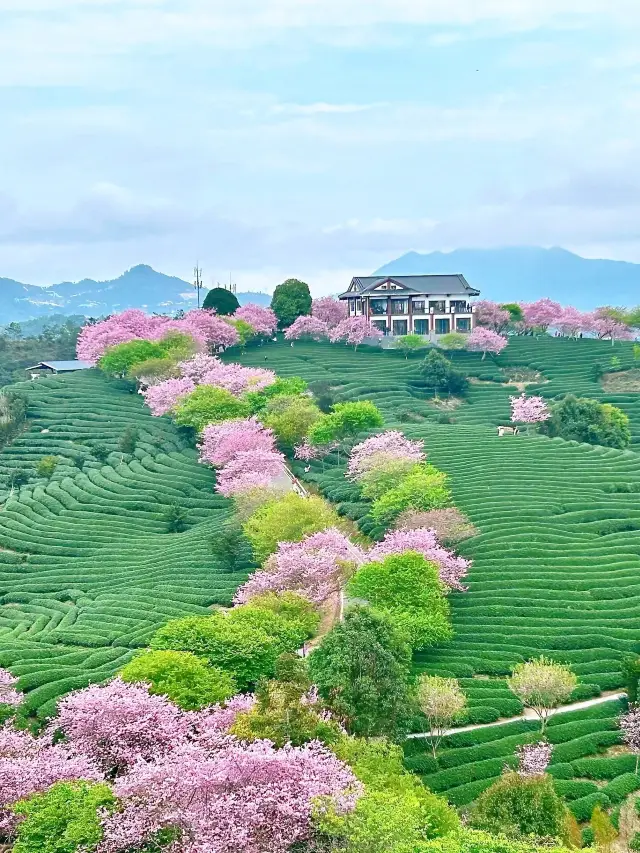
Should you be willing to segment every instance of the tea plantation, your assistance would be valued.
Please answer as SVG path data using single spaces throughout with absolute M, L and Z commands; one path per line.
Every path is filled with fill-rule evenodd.
M 213 473 L 198 463 L 196 451 L 167 418 L 152 418 L 139 396 L 102 377 L 96 370 L 80 374 L 44 378 L 14 387 L 29 397 L 28 430 L 0 453 L 0 665 L 9 667 L 27 693 L 26 709 L 42 716 L 52 712 L 57 696 L 114 674 L 131 656 L 134 649 L 144 646 L 155 629 L 170 617 L 203 612 L 213 604 L 227 604 L 245 574 L 222 573 L 209 552 L 211 539 L 229 514 L 229 502 L 213 492 Z M 12 493 L 9 488 L 11 471 L 31 469 L 47 454 L 60 460 L 51 480 L 32 476 L 31 482 Z M 187 510 L 186 531 L 168 534 L 165 512 L 174 503 Z M 126 428 L 136 427 L 140 434 L 134 452 L 127 456 L 118 447 Z
M 340 400 L 371 399 L 383 410 L 387 426 L 399 426 L 409 437 L 423 439 L 430 461 L 450 475 L 456 503 L 481 531 L 459 549 L 473 560 L 468 593 L 450 595 L 455 638 L 450 644 L 417 656 L 416 669 L 459 678 L 470 702 L 470 722 L 485 722 L 518 714 L 522 709 L 502 680 L 515 663 L 543 654 L 570 665 L 581 680 L 573 699 L 584 699 L 622 686 L 620 658 L 640 649 L 640 455 L 634 450 L 622 451 L 537 436 L 497 437 L 495 425 L 510 423 L 509 395 L 520 391 L 505 384 L 505 372 L 517 367 L 541 374 L 527 388 L 550 398 L 570 392 L 614 403 L 631 415 L 634 443 L 640 442 L 640 394 L 607 396 L 593 374 L 594 365 L 608 366 L 613 353 L 624 367 L 632 365 L 632 345 L 588 340 L 516 338 L 496 361 L 467 353 L 453 353 L 453 362 L 476 379 L 464 403 L 449 411 L 434 406 L 421 381 L 418 356 L 406 359 L 399 353 L 298 342 L 294 346 L 275 344 L 245 353 L 244 363 L 265 364 L 284 375 L 299 374 Z M 516 745 L 531 737 L 536 724 L 522 722 L 451 737 L 436 768 L 424 742 L 413 742 L 409 763 L 436 790 L 446 792 L 458 804 L 470 803 L 499 773 Z M 558 744 L 553 760 L 578 814 L 590 812 L 596 792 L 607 789 L 592 782 L 569 782 L 574 776 L 582 779 L 599 768 L 597 779 L 614 779 L 636 768 L 628 756 L 588 766 L 583 760 L 619 742 L 617 702 L 556 718 L 550 729 L 550 739 Z M 367 512 L 343 477 L 344 461 L 333 456 L 324 465 L 315 462 L 308 476 L 353 519 Z M 617 783 L 640 787 L 640 779 L 635 778 Z

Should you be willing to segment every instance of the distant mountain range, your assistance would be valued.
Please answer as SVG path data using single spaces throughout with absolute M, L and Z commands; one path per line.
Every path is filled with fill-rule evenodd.
M 172 312 L 182 309 L 186 310 L 196 306 L 196 294 L 191 284 L 181 279 L 158 272 L 146 265 L 139 265 L 132 268 L 116 279 L 100 282 L 88 279 L 77 282 L 64 282 L 43 287 L 26 284 L 0 277 L 0 325 L 60 314 L 70 315 L 75 314 L 97 317 L 129 308 L 142 308 L 149 312 Z M 267 294 L 247 292 L 236 294 L 240 303 L 252 302 L 263 305 L 269 305 L 271 297 Z
M 375 274 L 390 275 L 441 273 L 462 273 L 470 284 L 481 291 L 481 298 L 502 302 L 513 301 L 531 301 L 547 296 L 564 304 L 571 304 L 584 310 L 604 305 L 634 306 L 640 304 L 640 264 L 608 260 L 586 259 L 561 248 L 514 247 L 498 249 L 461 249 L 446 253 L 436 252 L 425 254 L 410 252 L 380 268 Z

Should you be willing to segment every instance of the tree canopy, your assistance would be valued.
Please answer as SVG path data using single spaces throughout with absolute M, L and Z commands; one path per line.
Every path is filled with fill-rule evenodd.
M 209 290 L 205 298 L 203 305 L 203 309 L 214 309 L 217 314 L 227 316 L 234 314 L 236 310 L 240 307 L 237 297 L 230 291 L 221 287 L 216 287 Z
M 289 327 L 299 316 L 311 314 L 312 300 L 308 284 L 297 279 L 291 278 L 280 284 L 275 288 L 271 303 L 271 307 L 277 317 L 279 328 L 283 329 Z

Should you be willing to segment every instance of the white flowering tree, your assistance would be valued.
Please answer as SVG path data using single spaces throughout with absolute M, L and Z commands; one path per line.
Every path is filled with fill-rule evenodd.
M 545 731 L 548 719 L 552 711 L 568 700 L 577 683 L 577 678 L 570 668 L 541 656 L 540 658 L 519 664 L 514 669 L 511 676 L 507 680 L 508 687 L 520 700 L 524 706 L 532 709 L 541 721 L 541 733 Z

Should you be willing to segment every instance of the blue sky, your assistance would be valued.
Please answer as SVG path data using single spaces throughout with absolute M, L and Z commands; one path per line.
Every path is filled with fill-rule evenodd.
M 355 273 L 366 273 L 405 251 L 530 244 L 564 246 L 584 254 L 640 261 L 640 8 L 633 0 L 0 0 L 0 275 L 40 284 L 84 277 L 109 278 L 140 262 L 186 277 L 198 258 L 208 283 L 232 274 L 241 289 L 269 289 L 286 276 L 304 277 L 319 292 L 336 292 Z

